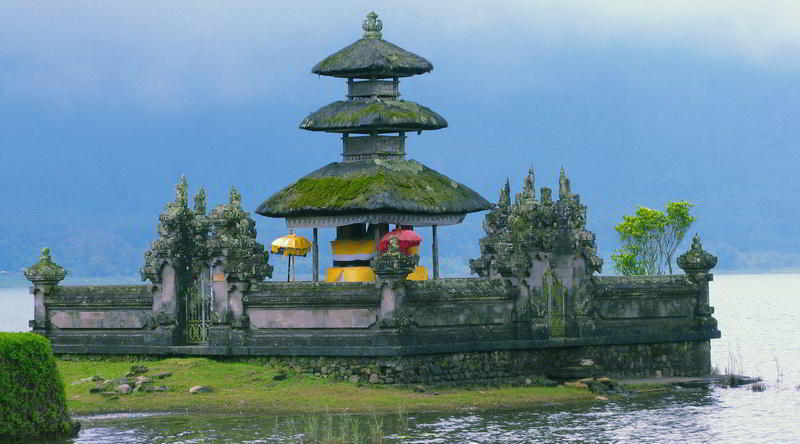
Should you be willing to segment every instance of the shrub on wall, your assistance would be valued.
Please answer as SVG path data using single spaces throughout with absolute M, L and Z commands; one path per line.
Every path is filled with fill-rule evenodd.
M 0 333 L 0 441 L 39 438 L 72 436 L 77 433 L 80 424 L 71 420 L 67 412 L 64 387 L 59 374 L 49 341 L 44 337 L 31 333 Z

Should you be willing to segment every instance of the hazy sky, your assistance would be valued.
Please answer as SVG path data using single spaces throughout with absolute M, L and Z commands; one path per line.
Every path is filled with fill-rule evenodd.
M 638 205 L 662 207 L 668 199 L 696 202 L 697 230 L 722 257 L 725 269 L 781 265 L 800 267 L 798 215 L 798 110 L 800 99 L 800 1 L 404 1 L 269 2 L 265 1 L 0 1 L 0 189 L 5 202 L 0 207 L 0 232 L 34 232 L 26 242 L 36 247 L 75 223 L 88 230 L 105 230 L 111 246 L 125 243 L 138 259 L 178 176 L 186 173 L 193 189 L 205 185 L 212 205 L 224 201 L 229 185 L 239 186 L 249 210 L 300 176 L 339 158 L 340 143 L 335 135 L 310 133 L 296 129 L 305 115 L 345 95 L 344 81 L 309 74 L 314 63 L 361 37 L 361 19 L 372 9 L 381 16 L 384 38 L 432 61 L 432 73 L 402 80 L 403 98 L 428 106 L 448 119 L 450 128 L 408 138 L 409 156 L 471 187 L 493 201 L 507 176 L 517 192 L 527 167 L 535 166 L 538 186 L 556 186 L 559 167 L 564 166 L 589 209 L 590 229 L 598 233 L 601 256 L 608 256 L 616 245 L 611 227 Z M 476 257 L 481 216 L 472 215 L 463 225 L 442 230 L 444 255 L 462 269 L 466 257 Z M 255 216 L 264 242 L 286 230 L 279 222 Z M 31 220 L 43 225 L 41 237 L 29 226 Z

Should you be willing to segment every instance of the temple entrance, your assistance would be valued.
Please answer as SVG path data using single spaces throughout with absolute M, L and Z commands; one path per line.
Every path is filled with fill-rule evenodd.
M 193 283 L 187 286 L 184 293 L 186 322 L 185 327 L 186 331 L 185 340 L 187 344 L 208 344 L 209 328 L 211 323 L 211 319 L 213 295 L 209 269 L 205 269 L 194 277 Z

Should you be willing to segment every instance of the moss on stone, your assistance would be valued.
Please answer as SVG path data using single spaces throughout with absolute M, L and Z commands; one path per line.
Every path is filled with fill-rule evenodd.
M 370 38 L 363 38 L 325 58 L 312 68 L 312 72 L 319 75 L 338 77 L 371 78 L 369 77 L 383 78 L 402 77 L 425 73 L 433 70 L 433 65 L 427 60 L 385 40 Z
M 488 209 L 491 205 L 473 190 L 413 160 L 377 160 L 373 159 L 355 162 L 332 163 L 306 176 L 275 194 L 259 206 L 255 212 L 267 216 L 278 217 L 387 212 L 418 214 L 461 214 Z
M 387 130 L 402 131 L 434 130 L 447 127 L 448 123 L 443 117 L 429 109 L 414 102 L 398 100 L 368 100 L 337 101 L 323 107 L 306 117 L 301 124 L 300 128 L 313 131 L 346 131 L 350 132 Z

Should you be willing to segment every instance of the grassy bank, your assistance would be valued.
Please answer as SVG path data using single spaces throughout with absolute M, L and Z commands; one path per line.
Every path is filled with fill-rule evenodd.
M 490 388 L 429 388 L 421 394 L 408 388 L 354 384 L 305 375 L 286 374 L 286 380 L 273 380 L 278 374 L 286 373 L 284 369 L 255 362 L 217 361 L 205 358 L 169 358 L 157 360 L 134 362 L 127 360 L 110 361 L 58 360 L 58 366 L 64 381 L 68 406 L 72 414 L 88 414 L 118 412 L 142 412 L 163 411 L 209 413 L 286 414 L 318 411 L 341 412 L 397 412 L 400 407 L 408 412 L 418 411 L 507 408 L 521 407 L 538 404 L 593 400 L 596 396 L 587 390 L 570 387 L 537 387 L 533 386 Z M 172 372 L 170 376 L 155 383 L 169 387 L 166 392 L 133 393 L 113 399 L 88 392 L 96 383 L 79 381 L 94 376 L 110 379 L 122 378 L 134 363 L 148 366 L 148 376 L 162 372 Z M 189 389 L 196 385 L 208 386 L 214 390 L 209 393 L 190 394 Z

